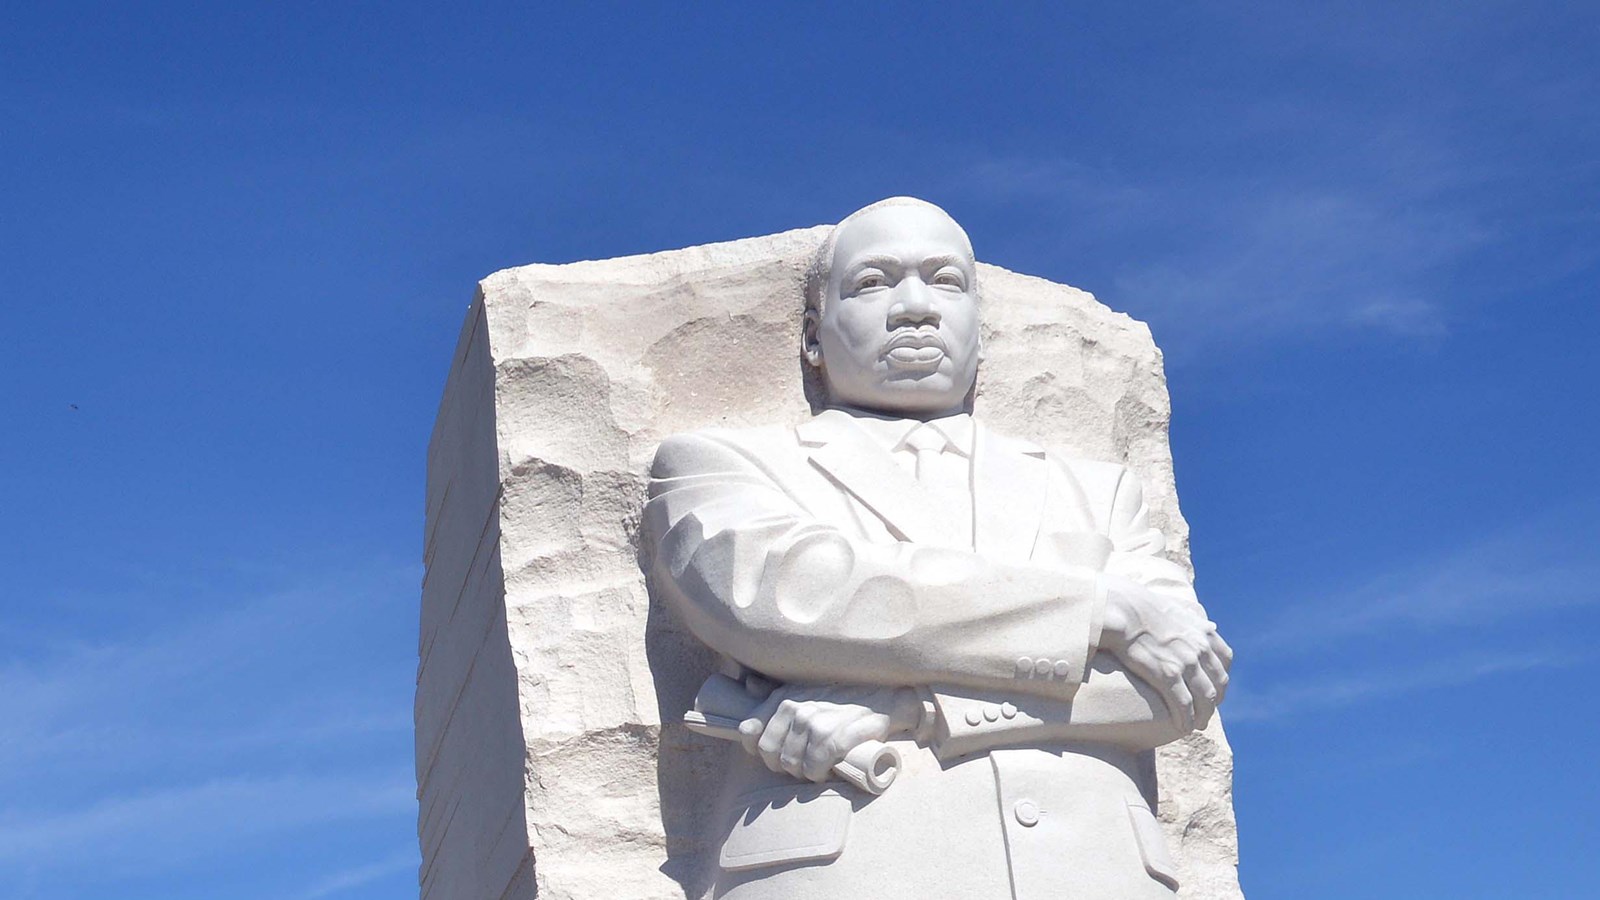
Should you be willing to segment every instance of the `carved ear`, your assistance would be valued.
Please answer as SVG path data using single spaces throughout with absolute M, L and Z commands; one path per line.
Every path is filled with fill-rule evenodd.
M 815 367 L 820 367 L 822 363 L 822 354 L 819 337 L 821 322 L 820 311 L 813 309 L 808 309 L 804 312 L 802 324 L 802 354 L 807 363 Z

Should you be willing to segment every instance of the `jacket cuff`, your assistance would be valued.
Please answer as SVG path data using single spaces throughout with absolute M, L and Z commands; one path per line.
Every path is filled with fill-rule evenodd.
M 1100 646 L 1103 633 L 1106 603 L 1109 590 L 1108 577 L 1102 573 L 1096 576 L 1092 603 L 1088 623 L 1088 644 L 1084 671 L 1079 683 L 1088 678 L 1088 668 Z
M 920 685 L 915 688 L 920 710 L 920 718 L 912 738 L 921 746 L 930 746 L 938 733 L 940 713 L 930 686 Z

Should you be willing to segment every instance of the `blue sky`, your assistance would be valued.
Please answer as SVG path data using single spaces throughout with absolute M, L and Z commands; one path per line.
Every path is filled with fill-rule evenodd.
M 1149 323 L 1168 354 L 1177 471 L 1203 597 L 1240 654 L 1228 703 L 1246 891 L 1255 898 L 1578 898 L 1600 876 L 1600 778 L 1594 770 L 1600 556 L 1595 551 L 1600 245 L 1600 8 L 1580 3 L 1039 4 L 1017 13 L 954 5 L 699 6 L 694 14 L 612 6 L 428 8 L 401 4 L 12 4 L 0 24 L 0 599 L 0 898 L 390 898 L 414 892 L 417 860 L 410 740 L 425 444 L 458 328 L 477 278 L 505 266 L 650 251 L 827 222 L 881 196 L 914 193 L 950 208 L 987 261 L 1080 286 Z

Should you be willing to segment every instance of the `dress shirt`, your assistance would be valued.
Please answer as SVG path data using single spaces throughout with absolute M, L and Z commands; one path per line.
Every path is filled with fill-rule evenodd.
M 948 546 L 971 550 L 973 530 L 972 475 L 971 471 L 975 434 L 973 418 L 966 413 L 925 421 L 914 419 L 880 417 L 849 411 L 856 423 L 904 469 L 918 479 L 923 489 L 930 493 L 948 514 L 946 520 L 950 537 Z M 930 430 L 944 439 L 944 450 L 926 461 L 925 468 L 931 463 L 930 471 L 918 472 L 916 449 L 908 442 L 916 432 Z

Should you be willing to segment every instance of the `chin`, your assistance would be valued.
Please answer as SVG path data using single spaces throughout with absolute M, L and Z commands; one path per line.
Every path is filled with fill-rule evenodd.
M 881 406 L 919 413 L 940 412 L 963 406 L 966 392 L 955 390 L 948 377 L 937 373 L 920 378 L 905 378 L 892 380 L 885 383 L 877 398 Z

